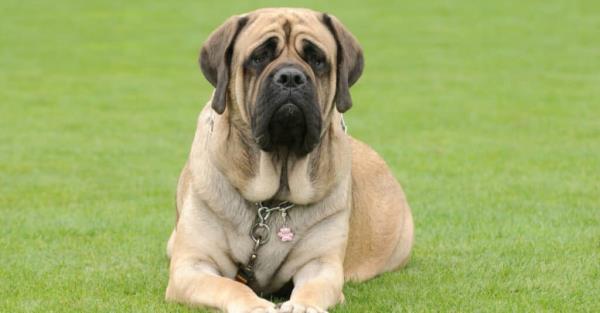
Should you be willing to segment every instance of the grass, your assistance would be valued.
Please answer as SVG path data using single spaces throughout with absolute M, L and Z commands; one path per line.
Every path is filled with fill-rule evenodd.
M 353 89 L 355 107 L 346 115 L 351 134 L 369 143 L 384 156 L 407 192 L 416 221 L 416 244 L 412 261 L 405 270 L 344 288 L 348 303 L 332 312 L 599 312 L 600 305 L 600 6 L 597 1 L 406 1 L 396 3 L 342 0 L 287 3 L 292 6 L 306 6 L 335 14 L 354 32 L 364 47 L 367 65 L 364 75 Z M 282 2 L 120 1 L 0 1 L 0 312 L 201 312 L 162 300 L 168 274 L 164 246 L 174 222 L 173 201 L 178 172 L 185 160 L 193 134 L 196 116 L 212 90 L 201 75 L 195 60 L 202 40 L 229 15 Z

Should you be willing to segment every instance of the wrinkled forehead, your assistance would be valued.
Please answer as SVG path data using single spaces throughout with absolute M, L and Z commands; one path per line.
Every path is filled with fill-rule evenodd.
M 314 11 L 299 9 L 263 9 L 248 14 L 249 20 L 246 26 L 239 34 L 236 44 L 236 54 L 240 54 L 245 57 L 249 55 L 254 49 L 263 43 L 268 39 L 274 37 L 278 37 L 278 49 L 284 48 L 282 46 L 293 47 L 298 51 L 301 51 L 305 41 L 309 41 L 325 52 L 328 58 L 334 58 L 336 50 L 336 45 L 334 37 L 321 20 L 323 14 Z

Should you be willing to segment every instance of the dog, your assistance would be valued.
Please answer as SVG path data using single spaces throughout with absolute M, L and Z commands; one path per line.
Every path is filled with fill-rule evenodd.
M 215 88 L 212 97 L 200 113 L 189 157 L 181 173 L 177 188 L 177 222 L 166 246 L 171 265 L 165 299 L 193 306 L 213 307 L 229 313 L 262 312 L 322 312 L 344 301 L 342 290 L 345 281 L 363 281 L 400 268 L 408 262 L 413 241 L 413 220 L 404 193 L 382 158 L 368 146 L 346 134 L 342 114 L 351 108 L 352 101 L 349 89 L 361 76 L 364 63 L 362 50 L 356 39 L 335 16 L 306 9 L 269 8 L 231 17 L 212 33 L 202 47 L 199 62 L 203 75 Z M 289 299 L 278 306 L 260 296 L 279 292 L 287 286 L 292 289 Z

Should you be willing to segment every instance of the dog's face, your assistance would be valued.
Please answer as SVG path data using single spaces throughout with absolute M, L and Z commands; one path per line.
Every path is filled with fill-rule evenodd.
M 285 148 L 299 156 L 305 155 L 313 150 L 318 143 L 335 107 L 341 112 L 348 110 L 352 104 L 348 88 L 361 76 L 363 65 L 362 52 L 356 40 L 337 19 L 328 15 L 304 9 L 259 9 L 246 15 L 232 17 L 213 33 L 202 48 L 200 63 L 204 76 L 216 87 L 212 105 L 214 110 L 221 115 L 227 107 L 232 115 L 231 123 L 242 123 L 251 129 L 251 135 L 260 149 L 269 152 L 279 148 Z

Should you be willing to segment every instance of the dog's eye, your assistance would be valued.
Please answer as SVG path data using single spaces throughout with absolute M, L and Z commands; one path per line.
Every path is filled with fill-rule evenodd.
M 260 70 L 262 68 L 271 61 L 275 58 L 275 56 L 277 45 L 277 38 L 274 37 L 269 39 L 254 50 L 246 61 L 246 65 L 252 68 Z
M 308 62 L 314 69 L 319 70 L 323 69 L 324 68 L 326 64 L 324 59 L 315 55 L 312 55 L 308 57 Z
M 308 64 L 312 67 L 315 72 L 320 73 L 324 73 L 327 68 L 327 64 L 324 53 L 317 47 L 309 41 L 305 41 L 305 45 L 303 49 L 304 58 Z
M 315 68 L 320 69 L 323 67 L 324 67 L 325 63 L 322 59 L 319 59 L 315 58 L 312 62 L 312 64 Z
M 268 58 L 268 54 L 266 53 L 262 53 L 260 54 L 259 54 L 252 56 L 251 61 L 254 65 L 260 65 L 264 63 L 267 59 Z

